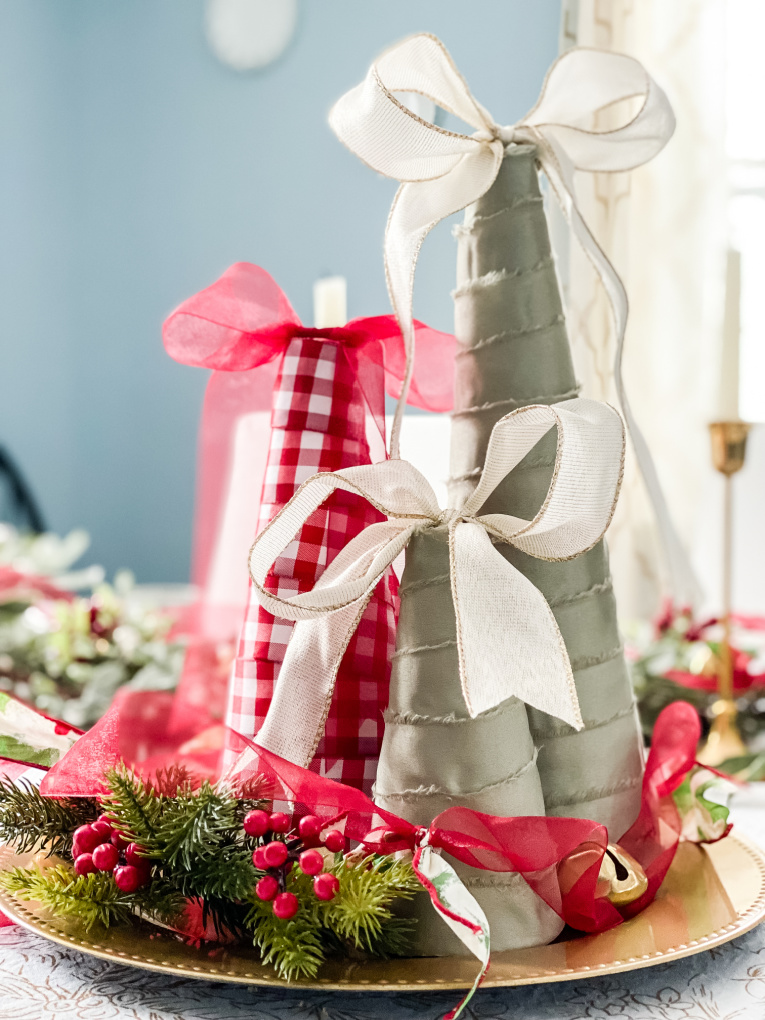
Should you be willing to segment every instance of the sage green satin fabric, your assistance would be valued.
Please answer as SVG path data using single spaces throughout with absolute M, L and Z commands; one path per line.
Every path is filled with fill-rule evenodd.
M 497 815 L 546 814 L 588 817 L 606 824 L 614 840 L 626 830 L 638 812 L 643 765 L 642 742 L 618 629 L 605 543 L 565 563 L 545 563 L 503 544 L 498 549 L 542 591 L 554 611 L 571 659 L 585 727 L 581 733 L 513 699 L 470 721 L 460 687 L 445 530 L 415 536 L 407 549 L 390 701 L 376 787 L 376 802 L 417 824 L 427 824 L 444 808 L 457 803 Z M 484 197 L 466 210 L 464 225 L 458 228 L 458 266 L 454 321 L 461 351 L 457 359 L 449 505 L 459 507 L 475 487 L 493 425 L 513 408 L 532 403 L 554 403 L 578 394 L 532 146 L 510 146 L 495 183 Z M 546 943 L 561 931 L 560 919 L 522 882 L 457 865 L 459 872 L 488 915 L 494 950 Z M 485 510 L 532 518 L 545 498 L 555 461 L 555 434 L 543 438 L 485 503 Z M 410 909 L 419 917 L 416 951 L 424 956 L 465 951 L 421 895 Z
M 376 803 L 418 825 L 426 825 L 445 808 L 459 804 L 500 816 L 544 814 L 544 802 L 525 705 L 514 697 L 471 721 L 461 691 L 456 643 L 455 617 L 448 574 L 448 552 L 445 527 L 413 536 L 408 547 L 401 587 L 401 608 L 391 682 L 391 694 L 375 788 Z M 562 926 L 559 918 L 518 878 L 483 872 L 451 861 L 488 916 L 495 950 L 545 943 L 556 937 Z M 415 952 L 419 955 L 450 955 L 467 953 L 465 947 L 435 913 L 425 893 L 403 908 L 418 918 Z
M 493 188 L 466 212 L 465 225 L 458 230 L 458 286 L 455 295 L 456 333 L 463 352 L 458 356 L 452 436 L 450 504 L 459 506 L 474 486 L 476 470 L 482 465 L 491 428 L 502 415 L 527 403 L 552 403 L 575 395 L 577 388 L 532 147 L 511 145 Z M 571 659 L 585 728 L 581 733 L 537 711 L 528 709 L 531 733 L 539 752 L 538 763 L 547 813 L 592 818 L 608 826 L 611 838 L 617 839 L 633 821 L 639 808 L 643 761 L 642 744 L 632 690 L 622 650 L 605 544 L 601 542 L 590 552 L 567 562 L 551 563 L 532 558 L 507 546 L 499 547 L 503 554 L 542 591 L 554 611 Z M 545 497 L 555 460 L 555 435 L 546 435 L 490 497 L 484 510 L 532 518 Z

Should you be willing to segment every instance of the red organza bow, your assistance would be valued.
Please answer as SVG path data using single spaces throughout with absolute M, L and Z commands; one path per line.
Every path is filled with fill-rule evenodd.
M 386 853 L 419 847 L 425 840 L 466 864 L 482 869 L 520 873 L 532 889 L 571 927 L 588 932 L 602 931 L 637 913 L 652 901 L 673 860 L 683 826 L 672 795 L 693 766 L 701 728 L 698 715 L 686 702 L 676 702 L 665 708 L 657 719 L 643 783 L 641 812 L 633 825 L 617 842 L 642 865 L 650 884 L 642 899 L 618 910 L 603 897 L 597 881 L 609 834 L 603 826 L 589 820 L 549 817 L 499 818 L 461 807 L 448 808 L 426 830 L 378 807 L 360 791 L 318 775 L 271 754 L 237 734 L 242 753 L 224 778 L 236 784 L 262 774 L 274 784 L 274 798 L 294 802 L 298 810 L 345 821 L 345 833 L 372 851 Z M 123 761 L 144 775 L 178 760 L 212 778 L 218 777 L 214 753 L 204 743 L 180 745 L 162 728 L 161 719 L 168 718 L 172 697 L 164 692 L 123 694 L 99 723 L 84 735 L 44 779 L 40 790 L 48 796 L 93 796 L 104 792 L 103 777 L 105 770 Z
M 267 363 L 284 350 L 289 340 L 296 336 L 318 337 L 341 342 L 347 351 L 365 350 L 367 359 L 379 356 L 370 346 L 382 348 L 386 388 L 391 396 L 398 397 L 405 370 L 405 353 L 400 329 L 394 315 L 354 319 L 341 328 L 313 329 L 303 325 L 284 293 L 264 269 L 248 263 L 235 263 L 215 283 L 182 303 L 166 320 L 163 329 L 164 346 L 174 359 L 185 364 L 231 372 L 247 371 Z M 415 322 L 415 369 L 408 402 L 422 409 L 441 412 L 451 410 L 453 399 L 453 364 L 456 342 L 452 335 L 434 330 L 420 322 Z

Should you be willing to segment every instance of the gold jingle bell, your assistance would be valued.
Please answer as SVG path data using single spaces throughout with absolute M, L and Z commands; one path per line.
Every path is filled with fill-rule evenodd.
M 648 879 L 642 867 L 633 857 L 617 844 L 609 843 L 603 857 L 599 874 L 599 881 L 607 884 L 606 898 L 615 906 L 624 906 L 638 899 L 648 890 Z

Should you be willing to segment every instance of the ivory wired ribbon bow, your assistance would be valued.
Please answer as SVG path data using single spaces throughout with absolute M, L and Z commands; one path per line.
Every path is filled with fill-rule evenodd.
M 430 230 L 442 219 L 463 209 L 486 193 L 496 178 L 508 144 L 527 143 L 536 146 L 537 157 L 573 232 L 600 277 L 610 303 L 616 334 L 614 377 L 621 408 L 630 431 L 638 463 L 655 511 L 673 594 L 682 605 L 698 601 L 698 584 L 670 517 L 650 451 L 630 409 L 622 377 L 622 358 L 628 306 L 624 284 L 585 223 L 575 199 L 574 171 L 621 172 L 640 166 L 658 154 L 672 135 L 676 121 L 666 96 L 638 61 L 625 55 L 584 48 L 571 49 L 552 64 L 535 107 L 516 124 L 502 127 L 474 97 L 443 44 L 430 34 L 411 36 L 382 54 L 370 69 L 363 82 L 343 96 L 330 111 L 330 124 L 341 141 L 375 171 L 402 182 L 390 210 L 385 239 L 385 266 L 390 297 L 411 360 L 413 353 L 412 307 L 414 275 L 420 247 Z M 472 136 L 444 129 L 420 118 L 396 99 L 395 92 L 422 94 L 477 130 Z M 589 128 L 594 114 L 622 100 L 642 98 L 640 109 L 626 124 L 613 130 L 595 131 Z M 402 413 L 406 398 L 406 380 L 391 434 L 391 455 L 397 458 Z
M 515 410 L 498 421 L 490 437 L 484 469 L 476 489 L 460 509 L 441 510 L 429 482 L 409 462 L 400 459 L 313 475 L 255 540 L 250 553 L 250 574 L 260 602 L 274 616 L 296 621 L 267 717 L 256 738 L 258 745 L 300 766 L 308 766 L 321 738 L 340 661 L 376 584 L 415 533 L 446 526 L 447 532 L 461 684 L 467 710 L 472 718 L 513 696 L 580 729 L 582 722 L 570 661 L 553 613 L 541 592 L 500 554 L 491 541 L 499 540 L 542 560 L 566 560 L 585 552 L 601 539 L 615 508 L 623 467 L 624 429 L 620 415 L 606 403 L 575 398 L 552 406 L 532 405 Z M 369 526 L 344 547 L 310 591 L 285 598 L 268 591 L 265 581 L 275 561 L 320 504 L 337 488 L 360 494 L 389 519 Z M 547 496 L 533 520 L 478 512 L 496 486 L 554 425 L 558 427 L 556 463 Z

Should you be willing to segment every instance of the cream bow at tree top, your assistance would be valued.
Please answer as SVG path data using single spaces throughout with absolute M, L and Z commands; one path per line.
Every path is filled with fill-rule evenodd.
M 589 49 L 571 49 L 552 65 L 535 107 L 515 125 L 502 127 L 472 95 L 443 44 L 430 34 L 415 35 L 388 50 L 372 65 L 364 81 L 341 98 L 330 112 L 330 123 L 340 140 L 374 170 L 402 182 L 390 212 L 385 239 L 385 263 L 390 298 L 409 350 L 413 347 L 412 304 L 414 274 L 419 250 L 426 235 L 440 220 L 466 207 L 487 192 L 497 176 L 507 144 L 524 142 L 536 146 L 537 158 L 574 233 L 602 281 L 612 309 L 616 335 L 615 385 L 645 483 L 655 510 L 673 595 L 683 603 L 695 602 L 699 591 L 690 564 L 673 526 L 648 447 L 631 413 L 622 378 L 622 353 L 628 306 L 623 283 L 592 235 L 577 206 L 574 187 L 574 171 L 628 171 L 658 155 L 674 131 L 674 117 L 667 98 L 638 61 L 624 55 Z M 472 136 L 446 130 L 418 117 L 396 98 L 396 93 L 420 93 L 477 130 Z M 615 130 L 592 131 L 593 114 L 629 98 L 642 100 L 639 110 L 628 122 Z M 391 438 L 391 454 L 396 457 L 405 393 L 398 407 Z
M 474 717 L 513 696 L 580 729 L 582 722 L 570 662 L 553 613 L 540 591 L 500 554 L 492 540 L 508 543 L 528 555 L 547 560 L 566 560 L 587 551 L 600 540 L 613 514 L 622 473 L 625 434 L 620 416 L 608 404 L 576 398 L 553 406 L 533 405 L 509 413 L 494 426 L 479 484 L 462 508 L 442 511 L 427 480 L 408 461 L 396 460 L 313 475 L 258 537 L 250 553 L 250 574 L 261 605 L 275 616 L 298 621 L 288 646 L 268 715 L 256 739 L 259 745 L 299 765 L 308 766 L 321 737 L 340 660 L 377 583 L 416 532 L 446 527 L 462 689 L 469 714 Z M 283 599 L 265 587 L 270 569 L 313 512 L 336 488 L 363 496 L 389 519 L 366 528 L 337 555 L 311 591 Z M 552 427 L 557 427 L 557 455 L 552 481 L 543 504 L 532 521 L 501 514 L 480 514 L 481 507 L 498 484 Z

